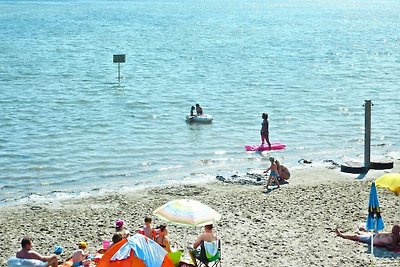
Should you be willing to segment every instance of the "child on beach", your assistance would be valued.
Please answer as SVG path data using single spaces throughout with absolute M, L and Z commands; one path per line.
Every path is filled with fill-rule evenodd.
M 145 217 L 144 222 L 144 227 L 137 230 L 137 232 L 148 237 L 149 238 L 153 240 L 155 240 L 156 236 L 156 230 L 151 226 L 152 220 L 153 219 L 149 217 Z
M 85 267 L 90 265 L 90 260 L 86 258 L 89 254 L 90 253 L 86 252 L 87 247 L 87 243 L 83 241 L 82 241 L 77 244 L 78 245 L 78 249 L 74 251 L 73 255 L 72 256 L 72 263 L 73 261 L 72 267 L 74 267 L 85 266 Z
M 116 232 L 120 232 L 121 233 L 123 238 L 125 239 L 125 238 L 129 237 L 130 233 L 129 230 L 125 229 L 124 227 L 125 223 L 122 219 L 118 219 L 115 223 L 115 226 Z
M 272 180 L 274 180 L 274 181 L 277 186 L 277 188 L 280 188 L 280 184 L 278 180 L 277 165 L 275 161 L 274 157 L 269 157 L 270 163 L 271 163 L 270 167 L 266 170 L 263 172 L 266 173 L 269 171 L 270 171 L 270 173 L 266 186 L 267 191 Z
M 262 119 L 263 119 L 261 131 L 260 130 L 262 144 L 260 145 L 264 145 L 265 140 L 266 141 L 269 147 L 270 150 L 271 148 L 271 144 L 269 140 L 269 126 L 268 117 L 268 113 L 263 113 L 262 115 Z

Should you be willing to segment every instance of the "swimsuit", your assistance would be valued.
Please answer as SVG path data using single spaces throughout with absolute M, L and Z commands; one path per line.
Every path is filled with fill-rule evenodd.
M 165 239 L 163 236 L 161 243 L 160 243 L 156 241 L 161 247 L 166 248 L 166 246 L 164 244 L 164 239 Z
M 273 176 L 278 177 L 278 176 L 276 171 L 271 171 L 270 176 Z
M 78 267 L 83 265 L 82 261 L 78 261 L 80 262 L 73 262 L 72 267 Z
M 359 241 L 363 243 L 370 244 L 371 242 L 371 236 L 372 238 L 371 234 L 364 234 L 366 235 L 361 235 L 358 237 Z

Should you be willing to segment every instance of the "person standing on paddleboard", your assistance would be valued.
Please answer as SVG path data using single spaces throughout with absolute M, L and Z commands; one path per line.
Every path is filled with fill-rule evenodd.
M 261 125 L 262 125 L 261 132 L 260 130 L 262 144 L 260 145 L 264 145 L 265 140 L 266 141 L 268 145 L 270 150 L 271 150 L 271 144 L 269 140 L 269 126 L 268 117 L 268 113 L 263 113 L 262 116 L 263 121 Z

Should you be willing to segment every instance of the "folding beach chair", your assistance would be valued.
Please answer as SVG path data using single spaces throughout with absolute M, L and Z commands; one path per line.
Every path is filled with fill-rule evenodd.
M 221 242 L 222 241 L 218 240 L 214 242 L 201 242 L 200 247 L 200 253 L 196 258 L 196 265 L 199 267 L 203 266 L 208 267 L 221 267 Z

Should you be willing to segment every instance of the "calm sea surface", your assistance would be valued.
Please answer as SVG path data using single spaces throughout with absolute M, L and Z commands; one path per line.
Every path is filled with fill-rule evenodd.
M 118 190 L 126 191 L 149 186 L 209 180 L 220 174 L 258 170 L 267 166 L 266 156 L 274 155 L 291 168 L 301 167 L 297 160 L 305 158 L 318 162 L 332 160 L 341 163 L 348 158 L 362 158 L 364 133 L 364 100 L 371 99 L 374 105 L 372 111 L 372 155 L 398 155 L 400 147 L 400 1 L 321 1 L 182 1 L 0 1 L 0 205 L 65 198 Z M 270 113 L 270 141 L 286 143 L 287 149 L 269 154 L 245 153 L 243 145 L 260 143 L 261 112 Z M 185 117 L 194 103 L 200 103 L 207 114 L 214 115 L 214 123 L 207 125 L 186 124 Z M 126 54 L 126 63 L 121 64 L 121 82 L 117 80 L 118 68 L 112 60 L 114 54 Z

